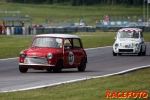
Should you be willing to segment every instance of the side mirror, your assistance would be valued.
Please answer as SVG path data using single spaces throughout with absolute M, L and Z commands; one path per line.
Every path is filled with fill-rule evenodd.
M 70 47 L 67 47 L 67 49 L 70 49 Z
M 65 46 L 65 50 L 69 50 L 70 48 L 68 45 L 66 48 Z

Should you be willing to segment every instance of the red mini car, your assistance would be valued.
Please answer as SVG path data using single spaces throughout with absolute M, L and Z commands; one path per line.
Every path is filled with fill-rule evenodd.
M 44 35 L 39 35 L 35 36 L 31 45 L 29 48 L 30 49 L 23 50 L 20 52 L 19 61 L 19 69 L 21 73 L 25 73 L 27 72 L 29 68 L 40 70 L 44 70 L 56 72 L 62 72 L 60 71 L 64 68 L 78 68 L 78 71 L 84 71 L 86 67 L 87 60 L 87 56 L 85 51 L 83 48 L 81 40 L 78 36 L 73 35 L 61 34 L 42 34 Z

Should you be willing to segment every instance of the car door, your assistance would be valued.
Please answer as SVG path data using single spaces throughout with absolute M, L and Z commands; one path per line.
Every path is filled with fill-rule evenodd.
M 82 56 L 83 58 L 84 53 L 81 43 L 80 39 L 76 38 L 74 40 L 73 38 L 73 43 L 74 53 L 74 57 L 75 59 L 74 60 L 75 66 L 79 66 L 81 62 Z
M 73 67 L 75 65 L 74 60 L 75 60 L 74 55 L 73 44 L 72 39 L 65 39 L 64 44 L 64 57 L 63 61 L 64 63 L 64 67 Z

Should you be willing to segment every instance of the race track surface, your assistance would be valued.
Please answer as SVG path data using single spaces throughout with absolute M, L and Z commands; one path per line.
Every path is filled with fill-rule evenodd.
M 22 89 L 51 84 L 72 80 L 85 78 L 89 78 L 91 77 L 104 75 L 108 74 L 115 73 L 125 70 L 137 67 L 148 65 L 150 65 L 150 43 L 147 43 L 147 55 L 145 56 L 129 55 L 115 56 L 115 58 L 112 54 L 112 47 L 106 47 L 102 48 L 90 49 L 86 50 L 88 58 L 87 68 L 86 68 L 85 72 L 78 72 L 76 68 L 74 69 L 63 69 L 61 73 L 58 73 L 48 72 L 45 70 L 37 70 L 29 69 L 27 73 L 20 73 L 18 67 L 18 58 L 10 59 L 5 60 L 7 59 L 0 60 L 0 92 Z

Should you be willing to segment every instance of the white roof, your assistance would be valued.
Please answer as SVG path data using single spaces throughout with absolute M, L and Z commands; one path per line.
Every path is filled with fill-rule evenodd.
M 40 35 L 36 35 L 36 37 L 53 37 L 66 38 L 79 38 L 79 37 L 75 35 L 63 34 L 42 34 Z
M 138 28 L 123 28 L 119 30 L 119 32 L 124 31 L 132 31 L 141 32 L 142 30 Z

